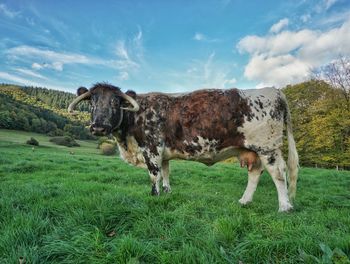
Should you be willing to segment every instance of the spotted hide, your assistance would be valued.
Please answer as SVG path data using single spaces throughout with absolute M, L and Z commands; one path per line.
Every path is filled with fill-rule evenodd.
M 80 100 L 90 100 L 92 107 L 92 121 L 91 130 L 94 135 L 106 135 L 113 134 L 117 140 L 121 157 L 128 163 L 148 169 L 152 184 L 151 194 L 159 195 L 159 183 L 162 178 L 164 192 L 170 192 L 169 173 L 169 160 L 176 159 L 193 160 L 209 165 L 234 156 L 239 156 L 241 163 L 248 166 L 248 183 L 245 191 L 239 202 L 245 204 L 251 202 L 261 174 L 264 168 L 270 173 L 277 189 L 280 211 L 289 211 L 292 207 L 289 199 L 295 195 L 298 167 L 298 157 L 293 136 L 289 110 L 285 96 L 279 89 L 267 88 L 257 90 L 219 89 L 201 90 L 186 94 L 174 94 L 152 93 L 138 95 L 130 90 L 124 94 L 118 88 L 108 84 L 100 83 L 89 89 L 83 88 L 78 89 L 78 97 L 69 108 L 70 112 Z M 281 153 L 284 126 L 287 132 L 289 154 L 287 166 Z M 289 179 L 289 197 L 287 189 L 286 171 L 287 167 Z M 134 108 L 128 108 L 131 102 Z

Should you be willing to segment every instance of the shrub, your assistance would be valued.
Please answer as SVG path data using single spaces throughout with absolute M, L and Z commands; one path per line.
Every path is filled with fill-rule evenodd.
M 106 142 L 108 143 L 108 137 L 102 136 L 104 137 L 99 137 L 97 143 L 97 149 L 100 149 L 101 145 Z
M 97 148 L 100 149 L 103 143 L 107 143 L 112 145 L 116 145 L 116 142 L 114 140 L 107 137 L 101 137 L 98 139 Z
M 106 143 L 102 143 L 100 147 L 101 151 L 102 154 L 105 155 L 115 155 L 116 153 L 116 146 L 114 144 Z
M 58 136 L 62 136 L 64 135 L 63 130 L 59 129 L 54 129 L 56 130 L 49 131 L 47 134 L 48 136 L 53 137 Z
M 35 138 L 31 137 L 30 139 L 26 141 L 26 144 L 37 146 L 39 146 L 39 143 Z
M 68 136 L 65 136 L 61 137 L 54 137 L 50 139 L 50 142 L 52 142 L 58 145 L 61 145 L 69 147 L 79 147 L 80 145 L 72 138 Z

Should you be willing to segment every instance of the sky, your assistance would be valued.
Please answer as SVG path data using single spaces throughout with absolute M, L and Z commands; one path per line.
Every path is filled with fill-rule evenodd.
M 140 93 L 155 91 L 166 92 L 185 92 L 203 88 L 229 88 L 236 87 L 241 89 L 258 88 L 269 86 L 282 87 L 308 80 L 312 71 L 342 56 L 350 56 L 350 0 L 254 0 L 179 0 L 175 1 L 147 0 L 108 0 L 102 1 L 84 0 L 49 0 L 45 1 L 37 0 L 0 0 L 0 82 L 42 87 L 73 92 L 80 86 L 90 87 L 96 82 L 107 82 L 126 90 L 130 89 Z

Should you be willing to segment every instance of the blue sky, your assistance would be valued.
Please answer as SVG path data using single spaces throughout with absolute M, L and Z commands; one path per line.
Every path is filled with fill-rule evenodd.
M 79 85 L 88 87 L 97 82 L 105 81 L 120 87 L 125 90 L 132 89 L 138 92 L 160 91 L 167 92 L 191 91 L 200 88 L 225 88 L 236 87 L 244 89 L 271 86 L 281 87 L 306 80 L 312 70 L 332 61 L 341 55 L 350 56 L 350 0 L 324 0 L 262 1 L 232 0 L 202 1 L 196 0 L 162 1 L 158 0 L 72 1 L 32 1 L 0 0 L 0 82 L 39 86 L 74 92 Z

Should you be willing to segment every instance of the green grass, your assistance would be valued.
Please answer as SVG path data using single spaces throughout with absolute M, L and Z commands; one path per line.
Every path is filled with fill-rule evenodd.
M 276 190 L 269 175 L 264 174 L 256 192 L 254 202 L 248 206 L 242 207 L 237 202 L 244 191 L 247 179 L 246 171 L 233 164 L 220 164 L 210 167 L 194 162 L 172 161 L 170 178 L 173 192 L 156 197 L 150 196 L 150 182 L 146 171 L 126 164 L 117 157 L 100 156 L 94 142 L 77 141 L 83 147 L 69 148 L 52 144 L 46 136 L 18 131 L 0 130 L 0 263 L 18 263 L 21 256 L 29 263 L 239 263 L 293 263 L 322 261 L 323 252 L 320 243 L 327 245 L 331 250 L 338 248 L 348 256 L 341 258 L 346 262 L 350 254 L 350 172 L 321 169 L 302 168 L 298 185 L 297 198 L 294 211 L 290 213 L 279 213 Z M 32 136 L 41 144 L 34 149 L 23 143 Z M 74 155 L 69 154 L 73 149 Z

